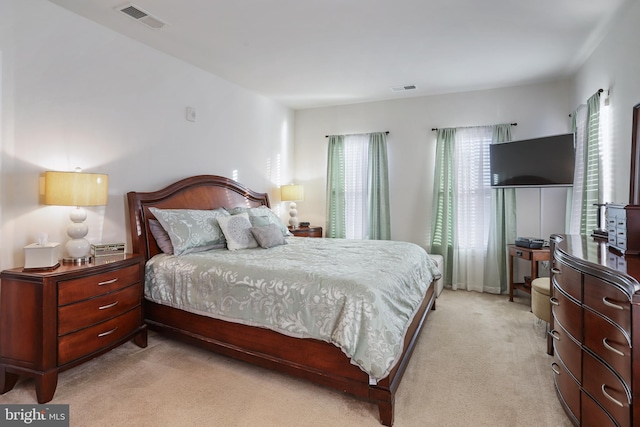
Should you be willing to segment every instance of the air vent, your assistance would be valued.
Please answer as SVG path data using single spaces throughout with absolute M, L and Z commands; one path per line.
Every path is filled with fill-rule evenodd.
M 403 86 L 396 86 L 391 88 L 392 91 L 395 92 L 399 92 L 404 91 L 417 89 L 415 85 L 405 85 Z
M 152 16 L 148 13 L 141 9 L 137 6 L 133 4 L 128 5 L 119 7 L 118 10 L 133 19 L 153 29 L 160 29 L 166 24 L 159 19 Z

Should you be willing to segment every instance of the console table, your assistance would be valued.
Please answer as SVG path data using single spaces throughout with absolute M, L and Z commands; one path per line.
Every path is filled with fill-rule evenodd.
M 550 261 L 550 251 L 548 247 L 544 247 L 539 249 L 533 249 L 517 246 L 513 244 L 507 245 L 509 252 L 509 301 L 513 302 L 513 297 L 514 289 L 518 289 L 531 294 L 531 281 L 538 277 L 538 262 L 543 261 Z M 525 282 L 514 283 L 514 258 L 518 258 L 530 261 L 531 265 L 531 274 L 529 278 L 525 278 Z

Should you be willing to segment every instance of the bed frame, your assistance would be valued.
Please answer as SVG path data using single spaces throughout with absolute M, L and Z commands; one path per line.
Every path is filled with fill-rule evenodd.
M 388 426 L 393 424 L 395 395 L 429 310 L 435 308 L 435 291 L 432 283 L 406 335 L 402 357 L 389 375 L 374 385 L 369 385 L 369 376 L 359 368 L 351 363 L 348 357 L 336 346 L 319 340 L 294 338 L 266 329 L 227 322 L 187 312 L 145 300 L 144 310 L 145 318 L 149 328 L 169 336 L 224 355 L 308 380 L 314 383 L 340 390 L 378 404 L 381 423 Z M 212 209 L 220 207 L 230 208 L 238 206 L 254 207 L 263 205 L 270 207 L 267 193 L 258 193 L 231 179 L 212 175 L 200 175 L 181 180 L 161 190 L 152 192 L 131 192 L 127 193 L 129 221 L 133 253 L 143 254 L 146 260 L 161 252 L 149 230 L 149 219 L 155 218 L 148 208 L 154 207 L 164 209 Z

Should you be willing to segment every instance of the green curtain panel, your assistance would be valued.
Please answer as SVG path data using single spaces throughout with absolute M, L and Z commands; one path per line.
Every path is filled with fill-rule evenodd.
M 600 138 L 600 92 L 598 92 L 588 99 L 587 104 L 586 141 L 584 152 L 584 166 L 583 191 L 580 226 L 580 234 L 586 235 L 590 235 L 597 226 L 597 217 L 598 211 L 594 204 L 601 203 L 600 196 L 600 188 L 602 180 L 601 173 Z
M 390 240 L 390 218 L 388 166 L 386 136 L 385 132 L 351 135 L 337 135 L 329 136 L 327 175 L 327 212 L 326 237 L 343 238 L 354 234 L 354 230 L 349 230 L 346 215 L 347 207 L 355 203 L 361 203 L 364 218 L 362 222 L 364 238 L 380 240 Z M 363 137 L 367 138 L 365 149 L 358 161 L 362 160 L 362 166 L 355 166 L 358 170 L 354 170 L 354 165 L 346 162 L 350 137 L 359 139 Z M 349 199 L 351 193 L 347 191 L 347 181 L 345 177 L 350 173 L 361 174 L 364 180 L 361 190 L 366 196 L 364 200 L 357 198 Z M 351 143 L 356 143 L 354 138 Z M 356 231 L 355 236 L 360 234 Z
M 506 245 L 514 242 L 516 238 L 516 201 L 515 188 L 500 188 L 492 190 L 492 211 L 485 266 L 484 291 L 492 293 L 502 293 L 508 291 L 508 253 Z M 501 143 L 511 141 L 511 124 L 502 124 L 493 126 L 493 138 L 492 143 Z
M 574 135 L 576 147 L 576 156 L 574 186 L 568 191 L 567 228 L 568 232 L 572 234 L 590 235 L 597 226 L 598 210 L 593 204 L 602 203 L 601 190 L 603 183 L 601 159 L 602 150 L 600 136 L 600 91 L 596 93 L 588 99 L 586 105 L 579 106 L 571 115 L 571 128 Z
M 391 233 L 390 218 L 388 166 L 386 136 L 385 132 L 370 133 L 369 141 L 367 174 L 368 184 L 368 235 L 370 239 L 377 240 L 389 240 Z
M 434 191 L 430 253 L 442 255 L 445 269 L 443 273 L 443 285 L 451 288 L 453 273 L 453 253 L 455 237 L 454 217 L 455 201 L 454 193 L 455 183 L 454 163 L 453 162 L 455 150 L 455 128 L 446 128 L 437 130 L 436 157 Z
M 327 182 L 327 192 L 326 196 L 327 204 L 327 211 L 326 215 L 327 219 L 325 236 L 332 238 L 346 238 L 345 205 L 345 186 L 344 143 L 344 136 L 340 135 L 329 136 L 328 149 Z

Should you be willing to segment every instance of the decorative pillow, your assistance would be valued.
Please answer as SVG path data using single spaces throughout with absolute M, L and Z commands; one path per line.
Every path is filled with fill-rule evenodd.
M 255 222 L 257 217 L 263 217 L 257 221 L 264 222 L 265 219 L 269 224 L 274 224 L 278 225 L 283 235 L 287 236 L 291 235 L 286 225 L 282 223 L 280 219 L 272 210 L 265 206 L 252 208 L 242 207 L 238 207 L 230 209 L 229 212 L 232 216 L 233 215 L 243 212 L 247 213 L 254 226 L 260 226 Z
M 158 245 L 162 252 L 168 254 L 173 254 L 174 250 L 169 236 L 165 229 L 162 226 L 159 221 L 150 218 L 149 222 L 149 226 L 150 230 Z
M 210 210 L 172 209 L 164 209 L 150 208 L 150 210 L 156 217 L 169 236 L 173 247 L 174 255 L 179 255 L 224 247 L 225 238 L 215 218 L 229 216 L 229 214 L 225 209 L 221 208 Z
M 270 224 L 269 219 L 269 217 L 265 216 L 257 216 L 253 215 L 255 216 L 249 216 L 249 219 L 253 227 L 258 227 L 265 226 Z
M 270 248 L 276 246 L 283 245 L 287 243 L 278 225 L 276 224 L 268 224 L 268 225 L 253 227 L 251 229 L 251 233 L 261 248 Z
M 252 248 L 258 247 L 258 245 L 251 232 L 251 224 L 247 213 L 243 212 L 235 215 L 219 217 L 217 219 L 226 239 L 228 250 L 234 250 Z

